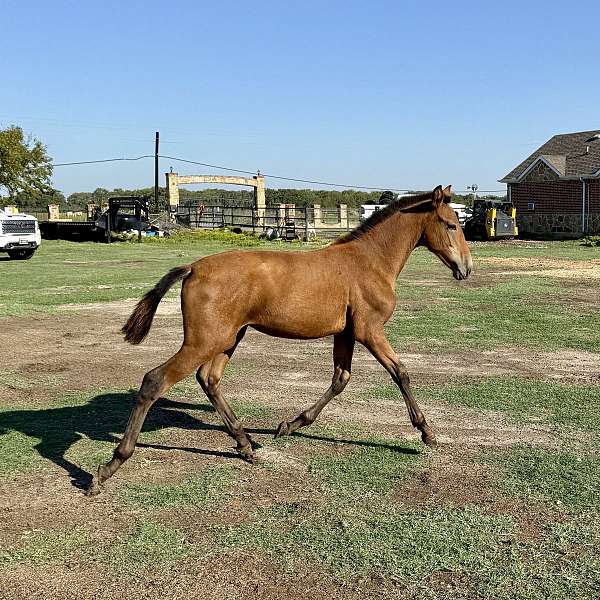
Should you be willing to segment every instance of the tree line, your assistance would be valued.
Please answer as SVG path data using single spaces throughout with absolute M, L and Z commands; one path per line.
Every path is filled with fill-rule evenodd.
M 357 208 L 362 205 L 369 204 L 378 204 L 382 192 L 378 191 L 336 190 L 281 188 L 266 188 L 265 193 L 267 206 L 277 206 L 281 204 L 294 204 L 298 207 L 310 206 L 317 204 L 324 208 L 333 208 L 345 203 L 350 208 Z M 100 205 L 107 202 L 110 196 L 150 196 L 151 212 L 158 212 L 168 208 L 168 201 L 165 187 L 160 187 L 158 205 L 154 205 L 154 187 L 135 189 L 126 189 L 116 188 L 111 191 L 103 188 L 98 188 L 92 192 L 78 192 L 70 194 L 63 204 L 69 207 L 84 207 L 89 203 Z M 254 197 L 251 190 L 229 190 L 217 188 L 211 188 L 199 190 L 191 190 L 179 188 L 180 206 L 201 203 L 206 205 L 241 206 L 252 206 Z M 452 201 L 472 205 L 472 195 L 456 195 Z

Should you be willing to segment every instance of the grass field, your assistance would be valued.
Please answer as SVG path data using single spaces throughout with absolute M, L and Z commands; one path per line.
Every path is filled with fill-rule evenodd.
M 97 498 L 86 498 L 81 491 L 95 465 L 108 459 L 124 428 L 142 375 L 174 352 L 182 339 L 176 289 L 164 299 L 147 342 L 139 347 L 125 346 L 117 331 L 137 300 L 168 268 L 235 246 L 235 239 L 212 236 L 141 244 L 119 243 L 110 245 L 49 242 L 28 262 L 0 261 L 0 497 L 0 598 L 110 598 L 136 596 L 152 599 L 256 598 L 549 599 L 600 598 L 600 250 L 572 242 L 476 244 L 472 248 L 476 275 L 458 283 L 438 260 L 422 248 L 415 251 L 397 283 L 398 305 L 386 331 L 409 368 L 417 396 L 441 443 L 435 451 L 424 448 L 409 423 L 403 401 L 382 370 L 363 348 L 357 350 L 351 383 L 313 425 L 288 438 L 272 439 L 275 426 L 312 403 L 330 382 L 332 341 L 295 342 L 248 334 L 225 373 L 224 392 L 260 447 L 254 467 L 240 461 L 216 414 L 191 377 L 180 383 L 152 408 L 133 457 Z M 244 240 L 244 244 L 288 250 L 287 246 Z

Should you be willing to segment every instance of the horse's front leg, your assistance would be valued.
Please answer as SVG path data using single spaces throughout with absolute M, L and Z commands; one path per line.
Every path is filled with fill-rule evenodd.
M 301 413 L 291 422 L 284 421 L 280 423 L 275 434 L 276 438 L 286 435 L 290 435 L 298 429 L 313 423 L 320 413 L 329 402 L 343 391 L 350 379 L 351 373 L 351 367 L 354 345 L 354 338 L 351 333 L 344 332 L 334 336 L 334 347 L 333 351 L 334 363 L 334 371 L 331 385 L 317 402 Z
M 417 403 L 411 389 L 409 376 L 406 367 L 398 358 L 394 350 L 386 338 L 382 328 L 381 331 L 375 332 L 371 331 L 361 342 L 390 374 L 395 383 L 397 384 L 403 396 L 412 425 L 421 432 L 422 441 L 428 446 L 435 447 L 437 444 L 433 430 L 428 424 L 423 413 Z

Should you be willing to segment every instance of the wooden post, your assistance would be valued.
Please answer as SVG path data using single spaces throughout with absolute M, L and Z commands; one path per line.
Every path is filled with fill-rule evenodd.
M 51 204 L 49 205 L 48 206 L 48 220 L 50 221 L 59 220 L 60 218 L 59 205 Z
M 308 206 L 304 205 L 304 225 L 305 241 L 307 242 L 309 241 L 308 232 L 309 228 L 308 223 Z

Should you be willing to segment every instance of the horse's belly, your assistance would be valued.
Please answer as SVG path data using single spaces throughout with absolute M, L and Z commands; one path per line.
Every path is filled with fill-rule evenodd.
M 297 313 L 286 311 L 284 313 L 265 311 L 255 321 L 250 323 L 252 327 L 263 333 L 278 337 L 297 339 L 313 339 L 328 336 L 343 331 L 346 325 L 345 310 L 321 310 L 317 309 L 310 311 L 304 310 Z

